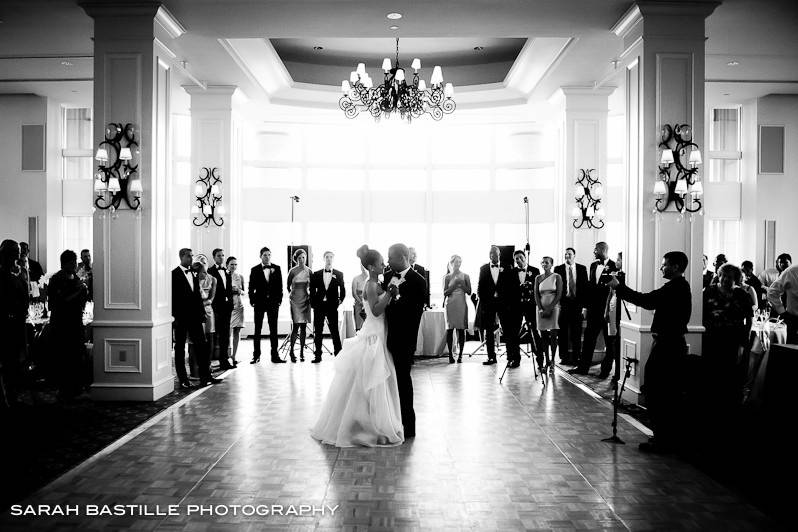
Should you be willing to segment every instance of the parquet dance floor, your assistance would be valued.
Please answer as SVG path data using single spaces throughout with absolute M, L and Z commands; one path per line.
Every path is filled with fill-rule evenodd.
M 636 447 L 646 436 L 622 419 L 619 432 L 628 444 L 616 446 L 599 441 L 610 432 L 611 408 L 573 385 L 558 371 L 545 388 L 532 380 L 532 367 L 526 359 L 499 384 L 503 363 L 484 368 L 476 357 L 454 366 L 442 359 L 417 362 L 413 370 L 418 436 L 400 447 L 339 449 L 319 444 L 307 435 L 334 372 L 330 357 L 320 363 L 242 365 L 227 374 L 224 383 L 202 390 L 155 420 L 123 444 L 90 460 L 26 500 L 23 505 L 78 505 L 80 516 L 43 517 L 3 515 L 0 519 L 1 530 L 57 529 L 62 530 L 452 530 L 763 530 L 772 527 L 766 517 L 709 477 L 676 457 L 641 454 Z M 165 512 L 173 504 L 177 515 L 137 515 L 133 509 L 120 516 L 88 516 L 86 510 L 104 505 L 142 505 L 149 513 Z M 269 515 L 242 515 L 245 504 L 269 509 Z M 297 511 L 306 504 L 305 515 L 292 515 L 289 507 Z M 240 505 L 237 516 L 230 505 Z

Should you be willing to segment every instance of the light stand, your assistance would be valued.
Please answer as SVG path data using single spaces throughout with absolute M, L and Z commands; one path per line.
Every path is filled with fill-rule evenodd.
M 616 381 L 614 384 L 613 412 L 613 419 L 612 424 L 613 436 L 603 439 L 600 441 L 618 444 L 626 444 L 617 434 L 618 409 L 623 391 L 627 380 L 630 375 L 632 365 L 638 363 L 638 360 L 628 357 L 624 357 L 626 364 L 624 376 L 620 388 L 618 386 Z

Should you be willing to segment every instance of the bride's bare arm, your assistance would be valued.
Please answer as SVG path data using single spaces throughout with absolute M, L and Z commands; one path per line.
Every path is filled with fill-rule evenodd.
M 365 292 L 366 298 L 369 303 L 372 313 L 376 316 L 382 315 L 391 300 L 390 294 L 388 292 L 378 293 L 378 289 L 376 283 L 368 281 L 365 288 Z

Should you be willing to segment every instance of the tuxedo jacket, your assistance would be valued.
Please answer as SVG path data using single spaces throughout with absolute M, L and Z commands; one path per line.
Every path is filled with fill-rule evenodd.
M 605 307 L 609 294 L 610 290 L 606 283 L 610 280 L 610 273 L 619 271 L 618 270 L 613 260 L 606 260 L 604 269 L 597 280 L 596 274 L 599 261 L 594 261 L 590 266 L 588 281 L 588 299 L 586 305 L 589 313 L 599 313 L 600 317 L 604 315 Z
M 501 307 L 514 307 L 520 304 L 520 282 L 515 270 L 510 267 L 500 265 L 500 270 L 497 281 L 494 283 L 491 273 L 490 262 L 481 266 L 478 281 L 477 294 L 481 302 L 480 306 L 484 310 L 486 305 L 498 302 Z M 494 298 L 494 294 L 497 294 L 497 299 Z
M 418 330 L 425 303 L 426 283 L 423 277 L 411 268 L 405 275 L 404 281 L 398 288 L 400 297 L 390 302 L 385 311 L 385 316 L 387 327 L 387 344 L 395 362 L 410 364 L 416 349 Z M 387 290 L 391 280 L 399 275 L 389 269 L 384 273 L 383 290 Z
M 536 267 L 527 265 L 525 272 L 525 277 L 522 283 L 519 277 L 520 270 L 514 267 L 513 270 L 515 277 L 519 279 L 519 299 L 522 305 L 535 305 L 534 292 L 534 286 L 535 280 L 540 274 L 540 270 Z
M 212 307 L 215 313 L 228 313 L 232 312 L 233 306 L 232 277 L 227 269 L 219 269 L 215 264 L 208 269 L 208 274 L 215 278 L 217 282 L 215 295 L 212 303 Z M 224 275 L 224 282 L 221 281 Z
M 199 282 L 196 276 L 192 274 L 193 286 L 189 286 L 182 267 L 179 266 L 172 270 L 172 315 L 176 322 L 189 323 L 194 320 L 198 322 L 204 322 L 206 318 L 205 310 L 199 288 Z
M 278 264 L 271 263 L 267 268 L 271 269 L 270 277 L 268 281 L 265 278 L 263 265 L 260 263 L 251 268 L 250 272 L 248 293 L 250 302 L 257 308 L 273 307 L 277 307 L 281 304 L 283 297 L 283 284 L 281 270 Z
M 341 271 L 332 268 L 332 277 L 327 288 L 324 287 L 324 269 L 311 273 L 310 280 L 310 297 L 311 307 L 315 309 L 324 308 L 329 308 L 336 309 L 341 301 L 345 298 L 346 294 L 344 277 Z
M 588 296 L 588 276 L 587 269 L 583 264 L 576 263 L 575 266 L 576 273 L 575 284 L 575 297 L 577 305 L 581 308 L 585 307 Z M 568 279 L 567 275 L 566 264 L 561 264 L 554 267 L 554 272 L 560 275 L 563 282 L 563 300 L 566 300 Z
M 426 283 L 425 299 L 425 303 L 428 307 L 430 304 L 430 276 L 429 271 L 422 266 L 417 264 L 415 264 L 410 267 L 422 276 Z

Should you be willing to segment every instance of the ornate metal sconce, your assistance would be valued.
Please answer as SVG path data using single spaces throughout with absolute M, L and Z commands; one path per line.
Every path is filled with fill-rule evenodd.
M 226 213 L 225 207 L 221 204 L 222 200 L 221 185 L 221 176 L 217 174 L 218 168 L 213 168 L 203 167 L 201 171 L 205 174 L 198 178 L 196 182 L 194 191 L 195 199 L 195 203 L 192 207 L 191 214 L 196 215 L 193 220 L 193 224 L 198 227 L 204 226 L 208 228 L 212 222 L 219 228 L 224 224 L 224 220 L 221 216 Z
M 113 214 L 124 201 L 130 209 L 141 210 L 142 183 L 140 179 L 136 177 L 138 165 L 133 163 L 134 159 L 139 153 L 139 146 L 135 139 L 135 130 L 133 125 L 129 123 L 123 127 L 121 123 L 109 123 L 105 131 L 105 139 L 99 145 L 95 157 L 98 162 L 98 170 L 95 176 L 94 189 L 96 196 L 94 203 L 95 207 L 104 210 L 110 210 Z
M 574 196 L 576 204 L 572 211 L 573 223 L 573 227 L 578 229 L 586 224 L 588 228 L 599 229 L 605 226 L 603 219 L 606 213 L 600 204 L 603 196 L 603 186 L 598 178 L 591 175 L 594 169 L 580 169 L 574 190 Z
M 673 126 L 666 124 L 661 129 L 661 141 L 658 145 L 662 150 L 658 166 L 659 175 L 654 187 L 654 194 L 656 199 L 654 212 L 664 212 L 670 204 L 674 204 L 679 213 L 687 212 L 703 214 L 701 198 L 703 194 L 703 187 L 701 182 L 698 178 L 698 167 L 702 162 L 700 150 L 692 140 L 692 128 L 687 124 L 677 124 Z

